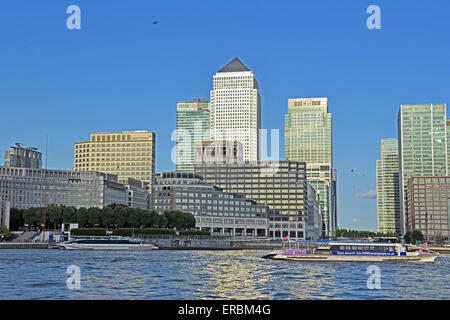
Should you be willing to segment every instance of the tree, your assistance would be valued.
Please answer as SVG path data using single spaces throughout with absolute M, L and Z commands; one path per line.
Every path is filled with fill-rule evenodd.
M 59 224 L 60 226 L 63 222 L 63 208 L 60 206 L 50 205 L 47 209 L 48 222 L 51 223 L 53 223 L 54 227 L 55 230 Z
M 93 227 L 98 226 L 100 226 L 102 221 L 101 219 L 102 211 L 100 208 L 96 207 L 93 207 L 88 209 L 88 224 Z
M 3 240 L 8 240 L 11 236 L 12 235 L 8 228 L 5 226 L 0 226 L 0 241 Z
M 25 210 L 23 215 L 24 223 L 28 225 L 29 225 L 29 227 L 33 226 L 36 227 L 37 221 L 36 216 L 36 212 L 37 208 L 33 207 L 30 207 Z
M 151 213 L 148 211 L 140 209 L 137 209 L 137 210 L 139 217 L 139 222 L 140 226 L 145 226 L 143 227 L 149 226 L 149 225 L 151 221 Z
M 187 229 L 194 228 L 196 225 L 196 220 L 193 214 L 191 213 L 187 213 L 185 216 L 185 223 L 184 228 Z
M 163 214 L 159 214 L 158 225 L 160 228 L 164 228 L 168 226 L 168 224 L 166 216 Z
M 22 209 L 11 208 L 10 213 L 10 226 L 11 230 L 17 230 L 22 227 L 24 226 L 24 218 L 23 216 L 25 211 L 26 210 Z
M 63 212 L 63 222 L 66 223 L 73 223 L 77 221 L 77 209 L 74 207 L 72 206 L 68 206 L 70 207 L 64 207 Z
M 116 223 L 119 228 L 123 227 L 127 225 L 127 221 L 128 215 L 127 211 L 125 208 L 125 207 L 118 205 L 113 210 L 116 217 Z
M 153 209 L 150 213 L 150 221 L 149 225 L 152 226 L 159 226 L 160 224 L 160 214 L 154 210 Z
M 127 208 L 127 224 L 131 227 L 136 228 L 140 227 L 140 223 L 139 214 L 135 208 Z
M 88 223 L 88 211 L 86 208 L 82 207 L 79 209 L 78 210 L 76 216 L 76 221 L 81 229 L 82 228 Z
M 414 232 L 409 231 L 404 235 L 404 239 L 406 243 L 410 243 L 414 244 L 418 241 L 422 242 L 424 239 L 424 237 L 421 231 L 417 230 L 412 231 Z
M 104 208 L 103 208 L 101 216 L 101 222 L 104 227 L 107 228 L 110 226 L 115 224 L 116 222 L 116 217 L 114 213 L 114 210 L 110 207 L 106 207 Z

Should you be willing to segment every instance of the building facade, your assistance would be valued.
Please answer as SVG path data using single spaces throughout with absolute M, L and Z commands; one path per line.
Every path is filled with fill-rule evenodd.
M 378 232 L 387 233 L 395 233 L 400 234 L 400 203 L 399 180 L 399 168 L 398 145 L 398 139 L 385 139 L 381 141 L 381 153 L 380 160 L 376 160 L 376 178 L 377 200 L 377 212 Z
M 120 204 L 127 205 L 125 189 L 123 185 L 117 182 L 117 177 L 114 175 L 90 171 L 88 172 L 80 172 L 64 170 L 54 170 L 0 167 L 0 196 L 3 201 L 9 201 L 11 208 L 25 209 L 31 207 L 40 207 L 53 204 L 58 205 L 80 207 L 97 207 L 102 208 L 111 204 Z
M 152 206 L 151 199 L 151 193 L 148 192 L 149 188 L 147 183 L 142 181 L 130 178 L 120 179 L 119 183 L 123 184 L 126 191 L 127 203 L 128 207 L 136 208 L 140 208 L 146 210 L 151 210 Z
M 419 230 L 424 234 L 426 241 L 436 241 L 439 237 L 448 240 L 450 237 L 450 176 L 413 176 L 408 179 L 407 188 L 407 209 L 409 213 L 409 231 Z
M 446 120 L 446 104 L 419 104 L 415 105 L 401 105 L 398 116 L 399 162 L 399 179 L 401 230 L 403 236 L 408 230 L 409 223 L 408 218 L 409 214 L 407 210 L 407 194 L 406 189 L 409 178 L 416 176 L 446 176 L 448 172 Z
M 213 78 L 213 89 L 210 94 L 211 106 L 211 140 L 239 141 L 243 145 L 244 161 L 256 161 L 260 158 L 259 141 L 259 131 L 261 127 L 261 98 L 259 92 L 258 82 L 252 71 L 250 71 L 237 57 L 229 63 L 215 74 Z
M 124 131 L 126 132 L 108 133 L 92 133 L 89 141 L 75 143 L 74 150 L 74 165 L 73 170 L 78 171 L 94 171 L 117 175 L 119 179 L 131 178 L 148 183 L 150 193 L 155 167 L 155 133 L 147 131 Z
M 209 140 L 210 136 L 210 105 L 209 101 L 194 101 L 190 102 L 177 102 L 176 135 L 176 171 L 194 171 L 194 143 L 198 141 Z
M 301 162 L 285 161 L 259 161 L 255 163 L 229 164 L 211 164 L 207 163 L 199 164 L 195 164 L 195 172 L 201 175 L 208 182 L 228 192 L 244 195 L 247 199 L 251 199 L 262 205 L 267 205 L 271 211 L 276 211 L 282 216 L 288 218 L 289 223 L 285 224 L 285 229 L 282 225 L 276 230 L 292 239 L 305 239 L 305 225 L 307 218 L 307 193 L 306 164 Z
M 243 147 L 241 143 L 236 141 L 203 141 L 201 142 L 196 142 L 194 145 L 194 164 L 210 163 L 211 164 L 222 164 L 243 163 Z
M 332 185 L 336 186 L 336 182 L 332 184 L 332 173 L 333 169 L 332 156 L 332 117 L 328 110 L 328 98 L 323 98 L 297 98 L 288 100 L 288 114 L 285 115 L 285 159 L 293 161 L 306 162 L 307 177 L 309 181 L 319 195 L 320 203 L 322 208 L 323 228 L 323 234 L 327 236 L 333 236 L 337 228 L 337 209 L 335 205 L 332 209 L 332 204 L 337 200 L 330 197 L 336 195 L 336 190 L 331 191 Z
M 234 236 L 256 236 L 265 237 L 268 233 L 268 222 L 267 218 L 268 210 L 267 206 L 259 204 L 240 195 L 224 192 L 219 188 L 205 182 L 201 176 L 197 174 L 189 172 L 164 172 L 155 176 L 155 180 L 154 189 L 152 194 L 153 200 L 153 210 L 160 212 L 175 210 L 183 211 L 192 213 L 196 220 L 196 227 L 216 234 Z
M 4 166 L 9 167 L 34 168 L 42 168 L 42 153 L 36 150 L 38 148 L 30 147 L 23 147 L 20 143 L 16 143 L 10 150 L 6 150 L 4 156 Z

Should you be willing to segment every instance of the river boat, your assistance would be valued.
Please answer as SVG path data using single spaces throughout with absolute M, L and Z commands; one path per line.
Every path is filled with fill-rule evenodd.
M 125 237 L 115 236 L 111 236 L 109 237 L 88 237 L 76 238 L 59 244 L 59 249 L 74 250 L 78 249 L 99 250 L 156 250 L 159 248 L 151 244 L 146 244 L 143 240 Z
M 326 242 L 300 241 L 294 241 L 287 244 L 283 243 L 283 249 L 270 252 L 263 257 L 275 260 L 290 261 L 312 261 L 335 262 L 371 262 L 428 263 L 433 262 L 440 254 L 426 248 L 410 244 L 370 242 L 344 242 L 330 241 Z

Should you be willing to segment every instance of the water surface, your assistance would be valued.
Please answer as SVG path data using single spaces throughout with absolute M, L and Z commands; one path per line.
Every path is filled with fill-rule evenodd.
M 380 269 L 381 278 L 380 289 L 368 289 L 367 282 L 368 277 L 367 268 L 374 263 L 339 263 L 274 261 L 259 258 L 265 251 L 82 251 L 20 249 L 22 250 L 0 250 L 0 299 L 196 299 L 450 299 L 450 255 L 442 255 L 431 264 L 407 264 L 385 263 L 376 264 Z M 70 265 L 79 266 L 81 275 L 79 290 L 69 290 L 65 281 L 71 276 L 65 272 Z

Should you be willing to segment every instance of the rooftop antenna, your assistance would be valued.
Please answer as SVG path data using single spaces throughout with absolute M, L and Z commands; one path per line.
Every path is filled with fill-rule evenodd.
M 206 101 L 206 98 L 204 97 L 194 97 L 193 100 L 194 101 L 198 102 L 205 101 Z

